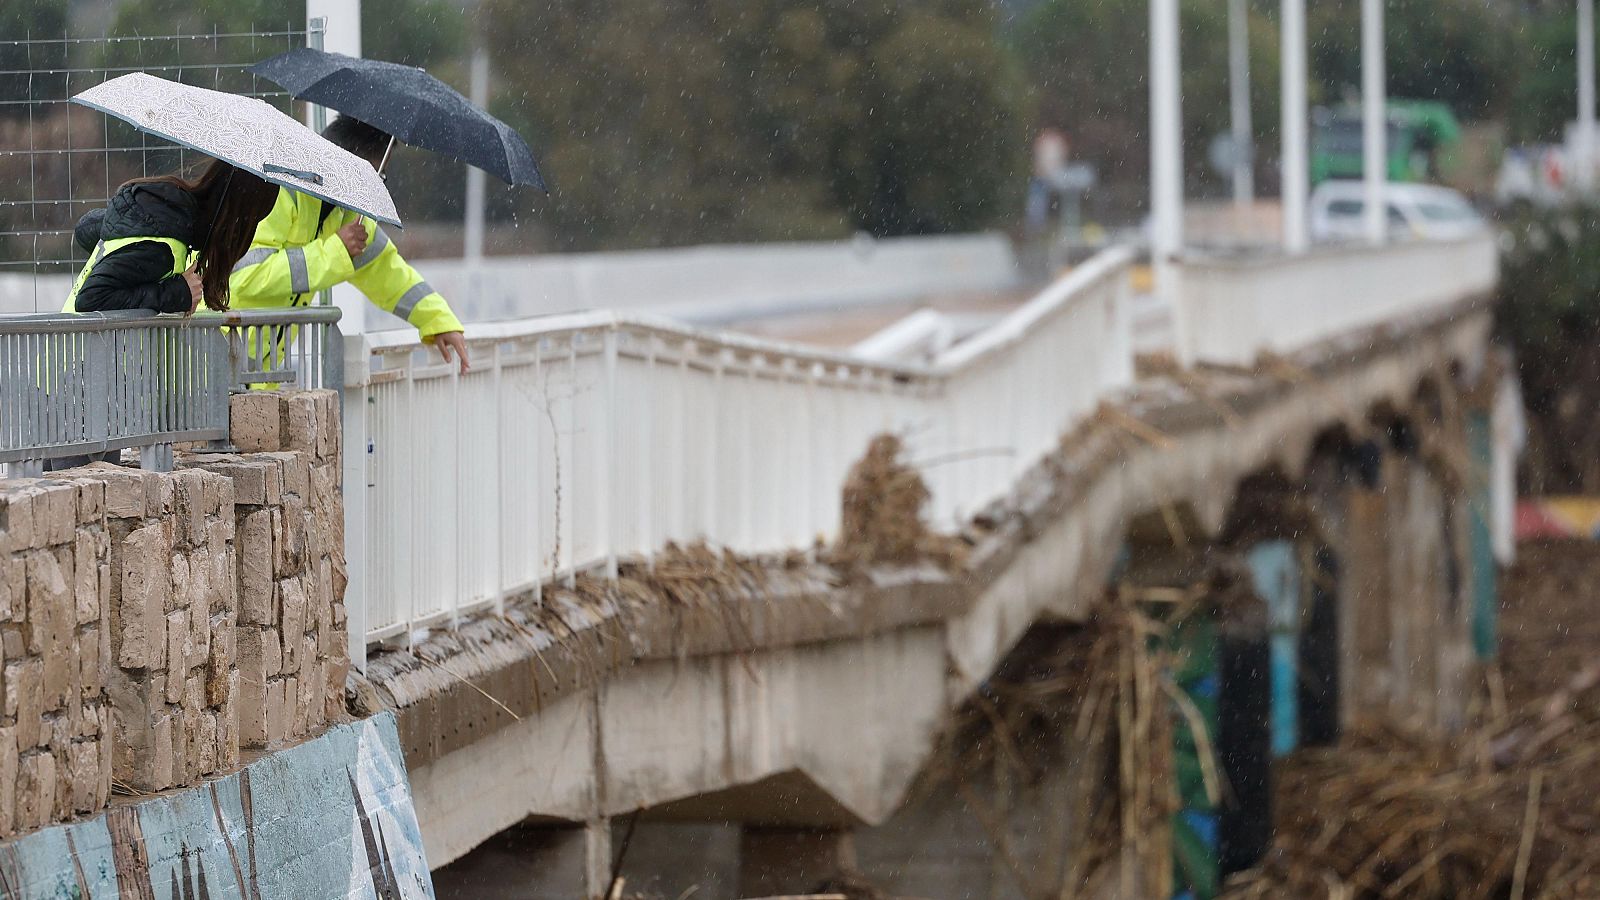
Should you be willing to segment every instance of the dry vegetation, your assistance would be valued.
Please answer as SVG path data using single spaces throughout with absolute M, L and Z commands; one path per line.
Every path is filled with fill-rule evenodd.
M 1375 723 L 1356 729 L 1338 749 L 1302 752 L 1280 770 L 1277 847 L 1262 869 L 1237 878 L 1228 897 L 1365 898 L 1591 898 L 1600 896 L 1600 795 L 1593 778 L 1600 765 L 1600 623 L 1593 606 L 1600 597 L 1600 549 L 1588 541 L 1525 546 L 1520 563 L 1503 579 L 1503 654 L 1499 670 L 1488 673 L 1473 728 L 1446 743 Z

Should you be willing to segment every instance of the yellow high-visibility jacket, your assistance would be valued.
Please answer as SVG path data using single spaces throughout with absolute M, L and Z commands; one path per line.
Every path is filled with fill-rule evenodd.
M 442 296 L 430 286 L 414 268 L 407 264 L 382 228 L 374 220 L 337 207 L 321 219 L 323 200 L 281 187 L 272 212 L 259 223 L 250 248 L 233 269 L 229 282 L 232 309 L 279 308 L 310 305 L 313 294 L 348 280 L 376 306 L 403 319 L 418 329 L 423 341 L 431 343 L 438 334 L 464 330 Z M 367 248 L 352 261 L 337 233 L 340 228 L 359 219 L 365 226 L 368 239 Z

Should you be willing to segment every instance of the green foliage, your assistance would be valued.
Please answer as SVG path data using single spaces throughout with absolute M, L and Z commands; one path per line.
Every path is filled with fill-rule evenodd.
M 1514 89 L 1514 101 L 1508 115 L 1508 130 L 1512 140 L 1519 142 L 1560 142 L 1564 137 L 1565 126 L 1576 117 L 1576 17 L 1572 4 L 1565 4 L 1558 10 L 1530 16 L 1518 28 L 1524 47 Z
M 1098 163 L 1106 180 L 1143 181 L 1148 170 L 1149 54 L 1148 0 L 1043 0 L 1011 32 L 1038 92 L 1041 126 L 1062 129 L 1072 143 L 1073 154 Z M 1180 8 L 1183 108 L 1186 160 L 1191 171 L 1204 169 L 1207 142 L 1229 127 L 1227 36 L 1227 3 L 1185 3 Z M 1249 34 L 1253 121 L 1258 139 L 1276 133 L 1278 49 L 1276 26 L 1256 10 L 1251 10 Z
M 66 7 L 60 0 L 0 0 L 0 40 L 21 40 L 31 37 L 62 37 L 66 25 Z M 62 64 L 60 47 L 18 45 L 0 46 L 0 72 L 23 72 Z M 31 96 L 39 98 L 48 96 L 48 86 L 24 74 L 0 75 L 0 99 L 19 99 Z M 25 105 L 0 106 L 0 118 L 26 118 L 29 108 Z
M 988 4 L 977 0 L 923 0 L 897 5 L 830 0 L 676 0 L 648 4 L 579 0 L 553 0 L 532 16 L 519 0 L 487 0 L 484 11 L 498 83 L 498 112 L 525 130 L 551 176 L 553 195 L 538 200 L 536 217 L 571 247 L 663 245 L 704 241 L 832 237 L 860 227 L 881 235 L 978 228 L 1015 206 L 1011 189 L 1024 161 L 1024 91 L 1020 77 L 994 39 Z
M 1496 309 L 1498 335 L 1513 348 L 1530 417 L 1531 441 L 1524 463 L 1533 490 L 1551 493 L 1600 493 L 1600 403 L 1600 206 L 1577 206 L 1550 212 L 1527 211 L 1505 226 L 1499 301 Z
M 362 52 L 366 57 L 425 67 L 452 60 L 463 52 L 466 46 L 467 20 L 460 3 L 449 0 L 383 0 L 382 4 L 368 1 L 364 6 L 362 24 Z
M 1600 339 L 1600 207 L 1577 207 L 1544 213 L 1526 212 L 1507 225 L 1501 279 L 1503 298 L 1498 311 L 1501 330 L 1527 359 L 1552 356 L 1551 348 L 1574 342 L 1590 342 Z
M 306 19 L 305 0 L 127 0 L 119 6 L 112 33 L 118 35 L 241 33 L 256 31 L 288 31 L 304 29 Z M 459 55 L 465 43 L 465 18 L 459 6 L 446 0 L 387 0 L 364 4 L 362 22 L 363 54 L 370 57 L 424 66 Z M 226 48 L 229 57 L 215 61 L 240 63 L 239 52 L 250 53 L 235 42 Z M 258 42 L 263 58 L 285 48 L 269 41 Z M 208 56 L 202 41 L 194 47 L 200 59 L 210 61 L 217 51 Z
M 1488 4 L 1481 0 L 1390 0 L 1385 4 L 1386 60 L 1389 95 L 1394 98 L 1444 101 L 1462 119 L 1477 120 L 1503 116 L 1511 106 L 1516 82 L 1528 65 L 1520 50 L 1519 18 L 1509 9 Z M 1313 80 L 1320 84 L 1328 102 L 1358 95 L 1360 84 L 1360 0 L 1320 0 L 1308 5 L 1308 41 L 1310 45 Z

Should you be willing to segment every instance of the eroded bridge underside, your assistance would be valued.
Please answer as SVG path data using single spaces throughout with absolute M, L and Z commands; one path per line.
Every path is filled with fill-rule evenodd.
M 1298 734 L 1271 740 L 1326 741 L 1355 710 L 1387 705 L 1427 727 L 1448 728 L 1461 718 L 1472 651 L 1470 428 L 1487 371 L 1488 312 L 1477 299 L 1435 316 L 1400 322 L 1249 370 L 1202 368 L 1171 375 L 1155 364 L 1130 394 L 1069 436 L 1003 500 L 967 525 L 961 561 L 866 567 L 808 558 L 730 561 L 678 551 L 609 583 L 582 581 L 372 658 L 357 703 L 396 710 L 429 862 L 440 868 L 478 848 L 501 869 L 526 872 L 515 896 L 569 896 L 604 889 L 623 818 L 643 810 L 632 866 L 648 864 L 651 827 L 697 835 L 699 897 L 805 890 L 839 864 L 856 867 L 907 895 L 954 896 L 1015 889 L 1038 871 L 1060 872 L 1063 836 L 1039 831 L 1005 841 L 1005 824 L 953 813 L 971 799 L 939 781 L 933 761 L 961 710 L 1015 654 L 1086 618 L 1117 584 L 1156 596 L 1203 596 L 1236 573 L 1249 600 L 1218 613 L 1222 631 L 1266 647 L 1280 630 L 1299 641 Z M 1319 585 L 1302 598 L 1289 630 L 1278 629 L 1273 571 Z M 438 875 L 442 897 L 473 878 L 472 861 Z M 1257 838 L 1223 821 L 1223 860 Z M 1039 786 L 1020 792 L 1040 803 L 1056 795 Z M 1021 801 L 1009 813 L 1020 820 L 1036 813 Z M 521 823 L 520 838 L 494 835 Z M 984 794 L 1018 787 L 985 783 Z

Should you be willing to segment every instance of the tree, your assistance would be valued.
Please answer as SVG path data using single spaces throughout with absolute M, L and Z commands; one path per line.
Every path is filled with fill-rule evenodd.
M 1508 6 L 1498 6 L 1479 0 L 1390 0 L 1385 5 L 1387 90 L 1392 98 L 1445 101 L 1462 119 L 1475 120 L 1503 117 L 1510 108 L 1515 86 L 1527 63 L 1519 54 L 1520 24 L 1526 19 Z M 1360 90 L 1360 0 L 1320 0 L 1308 6 L 1308 33 L 1313 77 L 1329 102 Z
M 840 236 L 854 226 L 882 235 L 981 228 L 1004 213 L 1022 161 L 1024 85 L 993 36 L 992 11 L 981 0 L 919 0 L 898 5 L 828 0 L 674 0 L 648 4 L 581 0 L 554 0 L 532 18 L 517 0 L 488 0 L 486 30 L 500 82 L 497 107 L 542 149 L 555 192 L 531 213 L 570 247 L 663 245 L 717 240 L 788 239 Z
M 306 28 L 305 0 L 129 0 L 119 6 L 111 34 L 119 36 L 144 35 L 203 35 L 215 32 L 239 34 L 263 31 L 297 31 Z M 362 20 L 363 55 L 425 67 L 458 56 L 465 45 L 465 17 L 460 7 L 445 0 L 386 0 L 364 5 Z M 220 41 L 207 48 L 203 40 L 185 48 L 191 62 L 249 62 L 252 55 L 269 56 L 298 43 L 287 38 L 278 41 L 241 39 Z M 168 65 L 176 60 L 165 55 L 153 64 Z
M 1513 140 L 1523 142 L 1558 142 L 1564 139 L 1566 126 L 1577 116 L 1576 61 L 1577 26 L 1573 4 L 1567 3 L 1556 9 L 1526 17 L 1519 25 L 1523 46 L 1522 61 L 1513 90 L 1514 99 L 1508 117 L 1508 130 Z
M 1091 3 L 1074 0 L 1043 0 L 1011 32 L 1039 95 L 1039 126 L 1060 129 L 1070 137 L 1074 155 L 1098 163 L 1104 181 L 1144 184 L 1148 173 L 1149 81 L 1148 0 L 1107 0 Z M 1180 9 L 1184 143 L 1191 149 L 1184 157 L 1192 176 L 1204 177 L 1206 158 L 1199 150 L 1230 127 L 1226 4 L 1225 2 L 1183 3 Z M 1276 25 L 1252 9 L 1249 46 L 1253 121 L 1258 141 L 1276 133 L 1278 50 Z
M 1546 212 L 1529 211 L 1506 224 L 1499 300 L 1496 310 L 1497 336 L 1513 348 L 1529 416 L 1530 442 L 1522 464 L 1526 487 L 1538 493 L 1594 493 L 1600 490 L 1600 419 L 1594 412 L 1600 405 L 1600 207 L 1580 205 Z

